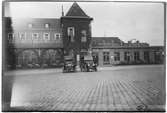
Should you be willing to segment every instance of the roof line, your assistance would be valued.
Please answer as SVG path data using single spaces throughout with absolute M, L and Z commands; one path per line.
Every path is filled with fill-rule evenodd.
M 75 0 L 74 2 L 68 11 L 65 16 L 67 16 L 67 17 L 72 15 L 73 17 L 73 15 L 79 17 L 77 16 L 81 17 L 79 16 L 83 17 L 81 16 L 85 17 L 89 17 L 82 9 L 77 3 Z

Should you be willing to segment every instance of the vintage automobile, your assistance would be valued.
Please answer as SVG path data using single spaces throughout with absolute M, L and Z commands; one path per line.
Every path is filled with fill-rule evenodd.
M 68 72 L 75 72 L 76 70 L 76 65 L 73 57 L 71 56 L 64 56 L 64 60 L 63 73 Z
M 93 71 L 97 71 L 97 65 L 94 61 L 92 56 L 84 56 L 84 60 L 82 61 L 80 65 L 81 71 L 85 72 L 86 70 L 86 72 Z

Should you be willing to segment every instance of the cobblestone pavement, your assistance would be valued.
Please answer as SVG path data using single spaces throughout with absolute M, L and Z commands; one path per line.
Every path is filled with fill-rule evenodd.
M 139 111 L 156 110 L 164 110 L 165 94 L 165 82 L 164 67 L 161 65 L 144 65 L 142 66 L 123 66 L 102 68 L 97 72 L 78 72 L 74 73 L 50 72 L 46 73 L 42 74 L 39 69 L 39 74 L 34 74 L 30 73 L 28 76 L 29 71 L 25 71 L 27 75 L 17 76 L 15 72 L 14 84 L 12 90 L 12 97 L 11 106 L 15 108 L 19 108 L 23 110 L 48 111 L 110 111 L 134 111 L 141 110 Z

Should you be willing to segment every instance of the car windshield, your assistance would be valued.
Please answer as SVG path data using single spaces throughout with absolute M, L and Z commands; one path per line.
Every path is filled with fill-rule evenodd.
M 74 62 L 71 60 L 69 60 L 64 62 L 67 64 L 72 64 Z
M 74 61 L 72 59 L 68 59 L 64 61 L 70 62 Z
M 87 63 L 93 63 L 93 61 L 92 60 L 88 60 L 88 61 L 85 62 Z

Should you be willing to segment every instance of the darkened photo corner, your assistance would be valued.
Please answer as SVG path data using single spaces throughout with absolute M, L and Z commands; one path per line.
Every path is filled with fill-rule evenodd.
M 21 112 L 30 111 L 118 111 L 165 111 L 166 99 L 166 91 L 165 86 L 166 82 L 165 63 L 165 58 L 166 16 L 166 5 L 162 2 L 105 2 L 91 1 L 87 2 L 81 1 L 47 1 L 43 2 L 19 1 L 3 1 L 2 4 L 2 112 L 17 111 Z

